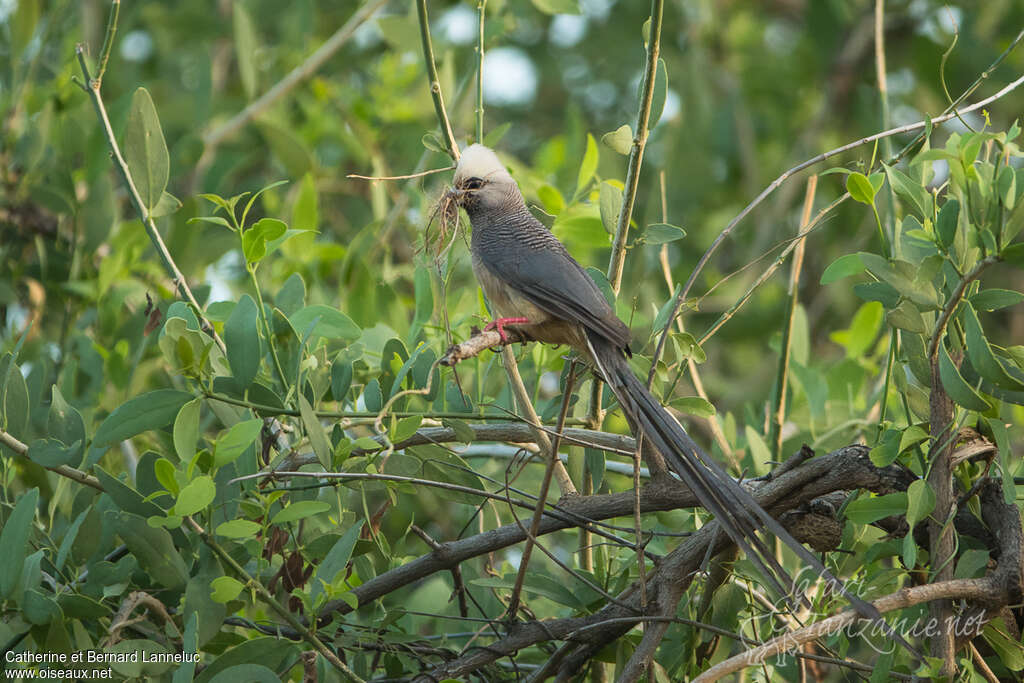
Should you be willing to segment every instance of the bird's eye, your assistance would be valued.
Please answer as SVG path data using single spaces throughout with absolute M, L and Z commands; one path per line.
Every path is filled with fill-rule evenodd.
M 472 190 L 476 190 L 481 188 L 483 184 L 483 180 L 479 178 L 474 177 L 468 179 L 465 184 L 465 189 Z

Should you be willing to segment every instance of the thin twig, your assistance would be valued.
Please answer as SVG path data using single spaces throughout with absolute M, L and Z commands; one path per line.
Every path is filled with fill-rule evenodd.
M 694 683 L 711 683 L 742 669 L 765 661 L 769 658 L 795 649 L 808 642 L 839 632 L 844 628 L 864 618 L 851 609 L 773 639 L 758 647 L 743 652 L 713 666 L 694 679 Z M 945 599 L 990 600 L 994 587 L 986 579 L 956 579 L 940 583 L 905 588 L 871 602 L 880 613 L 886 613 L 928 602 Z
M 885 138 L 933 126 L 984 107 L 999 99 L 1024 84 L 1023 75 L 993 95 L 963 109 L 953 111 L 931 119 L 890 129 L 861 139 L 831 150 L 800 163 L 781 174 L 738 214 L 727 225 L 719 234 L 701 257 L 686 283 L 679 293 L 661 334 L 653 359 L 652 367 L 656 366 L 663 353 L 668 331 L 694 283 L 716 250 L 737 225 L 773 192 L 794 174 L 843 153 Z M 954 104 L 958 104 L 969 93 L 987 76 L 1024 37 L 1022 30 L 1007 49 Z M 892 158 L 887 161 L 891 164 L 899 160 L 921 139 L 920 134 Z
M 460 154 L 458 146 L 455 140 L 446 110 L 434 56 L 427 12 L 426 0 L 417 0 L 417 9 L 422 45 L 430 92 L 433 100 L 444 143 L 451 158 L 457 161 Z
M 613 291 L 617 294 L 620 288 L 625 257 L 628 232 L 639 184 L 640 172 L 649 131 L 648 127 L 652 104 L 660 51 L 660 46 L 664 0 L 652 0 L 650 16 L 650 32 L 648 40 L 643 83 L 637 118 L 637 122 L 628 163 L 622 206 L 618 217 L 608 270 L 608 279 Z
M 228 137 L 232 135 L 299 84 L 314 74 L 328 59 L 348 42 L 360 26 L 385 4 L 387 0 L 370 0 L 358 10 L 329 38 L 314 52 L 265 93 L 226 122 L 203 135 L 204 157 Z
M 540 420 L 536 413 L 529 394 L 526 389 L 518 369 L 514 355 L 510 347 L 506 346 L 502 350 L 501 357 L 503 365 L 513 390 L 518 408 L 524 415 L 527 421 L 533 428 L 537 443 L 553 463 L 554 475 L 562 496 L 575 495 L 577 491 L 565 467 L 557 458 L 557 453 L 553 448 L 554 443 L 540 427 Z
M 780 253 L 773 262 L 729 309 L 722 313 L 712 326 L 706 330 L 698 340 L 698 343 L 702 345 L 722 327 L 749 299 L 755 290 L 761 286 L 782 264 L 788 256 L 805 237 L 816 228 L 818 224 L 840 204 L 850 197 L 849 193 L 845 193 L 816 214 L 814 218 Z
M 993 254 L 981 260 L 967 273 L 963 276 L 944 307 L 937 321 L 928 345 L 928 357 L 930 361 L 934 362 L 938 355 L 938 345 L 940 344 L 946 328 L 951 317 L 959 305 L 968 286 L 977 279 L 988 267 L 1001 260 L 1001 255 Z
M 463 578 L 461 570 L 461 565 L 457 564 L 451 568 L 451 573 L 453 581 L 453 593 L 457 600 L 461 616 L 468 617 L 468 607 L 466 597 L 467 590 Z M 422 539 L 430 548 L 436 552 L 443 552 L 443 545 L 437 541 L 427 532 L 417 525 L 414 524 L 410 526 L 410 530 Z
M 789 286 L 789 300 L 787 314 L 784 325 L 773 399 L 773 416 L 769 441 L 775 460 L 782 461 L 782 429 L 785 417 L 785 408 L 794 319 L 799 303 L 799 283 L 802 269 L 806 238 L 799 238 L 793 253 Z M 811 175 L 808 179 L 800 226 L 797 233 L 803 232 L 810 220 L 814 201 L 818 175 Z
M 712 435 L 723 454 L 735 471 L 742 469 L 734 452 L 726 437 L 717 413 L 710 415 L 707 419 Z M 709 397 L 705 389 L 694 358 L 690 356 L 687 360 L 687 366 L 693 387 L 699 396 L 710 403 Z M 662 245 L 659 254 L 663 274 L 670 296 L 675 292 L 675 285 L 672 275 L 668 257 L 668 243 Z M 665 172 L 661 171 L 659 175 L 661 200 L 662 218 L 662 223 L 668 223 L 666 180 Z M 685 332 L 682 319 L 677 317 L 676 324 L 680 333 Z
M 65 465 L 60 465 L 55 467 L 45 466 L 45 468 L 71 480 L 91 487 L 101 492 L 106 491 L 98 479 L 78 469 Z M 4 430 L 0 430 L 0 443 L 7 447 L 17 454 L 31 461 L 28 456 L 29 446 Z
M 212 337 L 222 352 L 226 350 L 224 343 L 205 316 L 202 309 L 188 285 L 185 276 L 181 273 L 158 231 L 153 219 L 139 194 L 116 140 L 99 89 L 99 82 L 92 79 L 85 57 L 85 47 L 81 43 L 75 48 L 85 82 L 89 84 L 88 93 L 92 101 L 116 166 L 119 170 L 133 204 L 141 220 L 146 231 L 175 287 L 181 295 L 192 307 L 204 331 Z M 116 30 L 116 26 L 109 30 Z
M 514 620 L 518 612 L 520 596 L 534 545 L 539 532 L 550 485 L 556 464 L 561 464 L 557 457 L 557 451 L 564 422 L 570 405 L 575 377 L 575 362 L 569 361 L 570 365 L 564 388 L 563 399 L 559 415 L 557 430 L 550 447 L 549 458 L 538 496 L 538 504 L 535 508 L 526 542 L 522 554 L 516 579 L 509 602 L 508 613 L 510 619 Z
M 112 0 L 109 18 L 96 75 L 94 86 L 98 91 L 101 86 L 102 79 L 106 70 L 116 31 L 117 24 L 120 6 L 120 0 Z
M 622 205 L 617 221 L 607 273 L 607 278 L 615 295 L 619 293 L 625 261 L 628 232 L 638 188 L 642 163 L 649 132 L 648 127 L 651 111 L 659 57 L 664 0 L 651 0 L 650 31 L 648 39 L 643 82 L 638 110 L 637 122 L 629 158 Z M 603 381 L 595 377 L 592 388 L 590 414 L 594 428 L 598 428 L 603 417 L 601 402 Z
M 475 115 L 476 113 L 476 142 L 482 144 L 484 137 L 483 73 L 485 38 L 485 12 L 486 0 L 477 0 L 478 26 L 477 61 L 477 74 L 476 93 L 477 97 Z
M 370 181 L 387 181 L 413 179 L 455 169 L 454 165 L 436 169 L 432 169 L 420 172 L 410 174 L 393 176 L 368 176 L 356 174 L 347 174 L 346 178 L 358 179 Z
M 302 636 L 313 648 L 339 671 L 357 683 L 366 682 L 340 660 L 335 652 L 324 644 L 316 634 L 315 627 L 305 627 L 294 613 L 279 602 L 263 583 L 251 575 L 225 550 L 210 536 L 209 532 L 196 523 L 191 517 L 185 517 L 187 524 L 222 562 L 248 587 L 252 587 L 264 602 Z

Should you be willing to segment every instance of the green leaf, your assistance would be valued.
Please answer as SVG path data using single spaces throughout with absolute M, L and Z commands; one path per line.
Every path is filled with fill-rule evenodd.
M 912 529 L 918 523 L 926 519 L 933 510 L 936 502 L 935 494 L 925 479 L 917 479 L 910 484 L 907 491 L 907 500 L 908 504 L 906 516 L 907 522 Z
M 124 403 L 112 412 L 100 425 L 93 440 L 93 446 L 102 448 L 132 437 L 149 430 L 165 427 L 173 421 L 184 404 L 193 398 L 192 394 L 172 389 L 161 389 L 138 396 Z
M 389 436 L 392 443 L 401 443 L 416 433 L 422 421 L 422 416 L 415 415 L 399 419 L 396 423 Z
M 898 457 L 900 453 L 900 447 L 901 434 L 899 430 L 891 429 L 886 429 L 879 442 L 869 453 L 870 461 L 877 467 L 885 467 L 893 463 Z
M 82 441 L 77 441 L 70 446 L 65 446 L 60 440 L 49 438 L 33 440 L 29 445 L 27 456 L 30 460 L 44 467 L 58 467 L 62 465 L 77 465 L 81 459 L 82 447 Z
M 680 227 L 665 223 L 656 223 L 647 226 L 640 238 L 643 242 L 653 245 L 658 245 L 667 243 L 681 239 L 686 236 L 685 230 Z
M 1017 175 L 1014 168 L 1005 165 L 1000 171 L 998 176 L 996 185 L 1000 200 L 1005 208 L 1012 211 L 1016 202 L 1016 179 Z
M 658 124 L 663 113 L 668 91 L 668 82 L 667 67 L 664 59 L 660 58 L 658 60 L 651 105 L 650 117 L 648 125 L 648 130 L 653 130 Z
M 410 341 L 414 342 L 420 335 L 423 325 L 430 321 L 433 316 L 434 302 L 430 271 L 425 267 L 418 264 L 414 272 L 414 289 L 415 311 L 409 335 Z
M 1011 671 L 1019 671 L 1024 668 L 1024 646 L 1015 638 L 1005 633 L 1003 627 L 998 626 L 994 623 L 987 623 L 982 632 L 983 639 L 997 654 L 1000 661 Z
M 968 301 L 962 305 L 966 342 L 966 351 L 972 366 L 982 378 L 1001 388 L 1016 391 L 1024 390 L 1024 384 L 1009 374 L 994 354 L 984 334 L 976 313 L 973 307 Z
M 124 156 L 134 184 L 145 208 L 150 213 L 159 204 L 169 179 L 169 155 L 154 104 L 150 95 L 146 89 L 139 87 L 133 95 L 124 135 Z
M 580 14 L 580 10 L 578 0 L 532 0 L 534 6 L 543 13 L 551 15 L 558 14 Z
M 236 665 L 222 670 L 212 677 L 205 683 L 232 683 L 245 680 L 249 683 L 278 683 L 281 679 L 275 671 L 265 665 L 250 663 Z
M 256 91 L 256 68 L 254 62 L 254 57 L 257 47 L 256 33 L 253 21 L 243 3 L 237 0 L 232 7 L 235 50 L 239 73 L 247 98 L 252 99 Z
M 216 529 L 216 534 L 228 538 L 237 539 L 250 538 L 255 536 L 262 528 L 260 524 L 249 520 L 237 519 L 221 523 Z
M 150 215 L 152 218 L 156 218 L 170 215 L 178 211 L 182 205 L 181 201 L 169 193 L 164 191 L 161 196 L 155 207 L 151 210 Z
M 565 208 L 565 201 L 560 192 L 554 187 L 548 184 L 544 184 L 537 188 L 537 195 L 543 206 L 543 211 L 548 214 L 557 217 Z
M 302 422 L 315 454 L 325 470 L 331 471 L 333 450 L 327 437 L 326 431 L 316 415 L 310 403 L 300 391 L 298 397 L 300 411 Z
M 855 523 L 862 524 L 869 524 L 887 517 L 901 515 L 907 510 L 908 503 L 906 491 L 882 496 L 870 496 L 858 498 L 850 503 L 846 509 L 846 517 Z
M 904 261 L 893 259 L 887 259 L 877 254 L 866 252 L 859 252 L 861 259 L 867 269 L 874 275 L 890 285 L 902 295 L 925 309 L 933 310 L 940 307 L 939 296 L 933 285 L 929 282 L 915 282 L 913 278 L 915 274 L 919 272 L 919 267 Z
M 206 222 L 222 226 L 234 232 L 235 228 L 225 218 L 218 216 L 200 216 L 191 218 L 186 222 L 189 224 L 196 222 Z
M 66 402 L 57 384 L 52 387 L 52 399 L 47 421 L 47 430 L 49 435 L 57 439 L 67 446 L 71 446 L 76 442 L 85 443 L 86 436 L 84 422 L 82 417 L 78 410 Z
M 348 529 L 334 545 L 317 568 L 312 578 L 311 585 L 311 598 L 315 601 L 317 597 L 323 590 L 323 586 L 333 584 L 339 573 L 344 570 L 348 563 L 363 526 L 363 522 L 359 521 Z
M 871 206 L 874 204 L 875 191 L 874 187 L 868 178 L 863 173 L 857 172 L 852 172 L 847 176 L 846 183 L 846 187 L 847 191 L 855 201 Z
M 16 3 L 16 6 L 8 9 L 8 14 L 12 8 L 14 13 L 9 16 L 9 24 L 8 28 L 10 44 L 9 64 L 15 65 L 35 36 L 35 30 L 38 23 L 41 5 L 35 2 L 25 1 Z
M 172 509 L 172 514 L 183 517 L 194 514 L 206 508 L 214 499 L 216 495 L 216 486 L 212 478 L 206 475 L 202 475 L 191 481 L 179 492 L 176 502 Z
M 274 300 L 276 307 L 287 315 L 292 314 L 303 307 L 305 303 L 306 291 L 305 283 L 302 277 L 299 273 L 292 273 L 278 292 Z
M 184 617 L 185 626 L 182 641 L 182 652 L 198 652 L 201 644 L 205 642 L 200 640 L 198 631 L 199 627 L 200 615 L 198 610 L 192 611 L 187 608 Z M 182 663 L 174 672 L 170 683 L 191 683 L 194 678 L 196 661 L 188 661 Z M 186 603 L 191 603 L 186 596 Z M 220 620 L 224 615 L 220 614 Z
M 745 435 L 754 465 L 755 471 L 759 470 L 765 466 L 772 458 L 771 452 L 766 443 L 763 436 L 749 424 L 745 426 Z
M 617 153 L 623 155 L 629 155 L 632 149 L 633 143 L 633 133 L 629 124 L 624 124 L 614 131 L 606 133 L 602 136 L 602 142 L 611 149 Z
M 444 426 L 453 430 L 457 441 L 464 443 L 472 443 L 476 437 L 475 431 L 470 427 L 468 423 L 462 420 L 453 418 L 445 418 L 441 421 Z
M 107 511 L 105 518 L 114 521 L 114 529 L 137 560 L 141 569 L 151 578 L 166 588 L 174 590 L 184 588 L 188 579 L 188 571 L 182 555 L 175 546 L 171 535 L 166 529 L 151 527 L 143 517 L 127 512 L 117 512 Z
M 173 464 L 165 458 L 160 458 L 154 464 L 154 474 L 158 482 L 168 491 L 176 496 L 181 490 L 175 475 L 177 470 Z
M 595 174 L 599 159 L 599 154 L 596 142 L 593 136 L 588 133 L 586 143 L 586 150 L 578 172 L 576 196 L 580 197 Z
M 288 183 L 288 180 L 279 180 L 264 186 L 250 196 L 242 212 L 241 217 L 240 224 L 244 226 L 247 222 L 247 217 L 253 205 L 260 196 L 272 189 Z M 232 199 L 233 202 L 250 193 L 242 193 L 244 194 Z
M 847 330 L 838 331 L 831 333 L 831 339 L 845 347 L 849 358 L 858 358 L 866 353 L 873 343 L 883 316 L 882 306 L 876 302 L 868 302 L 859 308 Z
M 221 467 L 234 461 L 246 451 L 260 436 L 263 422 L 258 417 L 237 423 L 230 428 L 225 435 L 217 440 L 214 450 L 214 467 Z
M 859 254 L 853 253 L 844 255 L 840 257 L 827 266 L 821 277 L 820 282 L 821 285 L 826 285 L 844 278 L 863 272 L 865 268 Z
M 354 341 L 362 335 L 362 330 L 348 316 L 336 309 L 322 304 L 315 304 L 306 307 L 291 315 L 288 320 L 300 335 L 305 335 L 313 324 L 314 320 L 319 319 L 312 328 L 312 333 L 325 338 L 347 341 Z
M 957 564 L 954 578 L 961 579 L 967 579 L 981 576 L 990 559 L 989 551 L 985 550 L 969 550 L 961 551 L 960 557 Z
M 173 429 L 173 441 L 176 453 L 181 461 L 190 462 L 196 452 L 199 434 L 200 399 L 198 398 L 184 404 L 179 411 L 175 419 Z
M 977 310 L 991 311 L 1016 305 L 1024 301 L 1024 295 L 1020 292 L 1003 289 L 985 289 L 970 297 L 970 301 L 973 307 Z
M 7 353 L 0 357 L 0 427 L 15 437 L 23 437 L 28 426 L 30 417 L 28 388 L 22 372 L 16 362 L 13 354 Z
M 331 365 L 331 385 L 332 395 L 335 401 L 343 402 L 351 385 L 353 374 L 353 367 L 351 362 L 344 360 L 345 351 L 339 353 L 335 360 Z
M 284 222 L 273 218 L 262 218 L 244 232 L 242 238 L 243 252 L 247 262 L 256 263 L 263 259 L 268 252 L 267 243 L 284 236 L 288 229 Z
M 958 223 L 960 204 L 956 199 L 949 198 L 944 204 L 940 210 L 936 221 L 935 230 L 940 244 L 946 249 L 953 244 L 956 234 Z
M 313 516 L 327 511 L 331 509 L 331 505 L 325 502 L 319 501 L 299 501 L 291 504 L 280 511 L 274 516 L 271 523 L 275 525 L 289 523 Z
M 151 501 L 144 499 L 140 493 L 123 482 L 106 472 L 102 467 L 96 466 L 94 471 L 105 491 L 119 509 L 132 513 L 144 519 L 153 516 L 163 516 L 165 512 L 162 508 Z
M 29 537 L 38 502 L 39 492 L 37 488 L 32 488 L 26 493 L 20 496 L 0 532 L 0 547 L 3 551 L 0 555 L 0 598 L 9 598 L 18 585 L 29 546 Z
M 224 326 L 224 337 L 227 359 L 233 375 L 242 391 L 250 386 L 258 373 L 263 355 L 262 340 L 259 327 L 260 323 L 257 304 L 248 294 L 244 294 L 235 306 Z
M 1014 468 L 1011 462 L 1012 454 L 1008 429 L 1006 424 L 999 419 L 985 418 L 997 446 L 1002 480 L 1002 487 L 1004 499 L 1007 505 L 1015 505 L 1016 495 L 1016 487 L 1013 475 Z
M 923 334 L 927 332 L 927 328 L 924 320 L 918 309 L 909 301 L 904 301 L 897 307 L 887 312 L 886 317 L 887 321 L 891 327 L 916 333 Z
M 622 208 L 623 200 L 623 194 L 622 190 L 606 181 L 600 184 L 599 191 L 599 197 L 600 213 L 602 224 L 608 234 L 612 235 L 616 233 L 618 220 Z
M 227 576 L 221 576 L 214 579 L 210 582 L 211 591 L 210 595 L 213 601 L 222 604 L 226 603 L 236 598 L 244 588 L 243 584 L 234 578 Z
M 615 294 L 607 277 L 604 272 L 592 267 L 587 267 L 585 270 L 601 291 L 608 303 L 614 308 L 615 300 Z
M 1024 269 L 1024 242 L 1008 245 L 1001 253 L 1001 258 L 1006 262 Z M 1015 215 L 1019 213 L 1024 217 L 1024 210 L 1018 209 Z
M 859 283 L 853 286 L 853 290 L 854 294 L 865 301 L 881 303 L 884 308 L 889 309 L 895 308 L 899 303 L 901 299 L 900 293 L 893 287 L 885 282 L 867 282 L 865 283 Z
M 885 172 L 896 194 L 906 201 L 922 221 L 932 217 L 932 197 L 924 187 L 907 176 L 896 168 L 889 166 L 885 166 Z
M 448 154 L 444 144 L 440 141 L 436 135 L 428 132 L 422 136 L 421 141 L 422 145 L 428 150 L 437 153 Z
M 196 676 L 195 683 L 233 683 L 244 680 L 248 683 L 279 683 L 280 679 L 273 671 L 279 668 L 283 671 L 285 662 L 297 661 L 299 654 L 296 644 L 283 638 L 267 636 L 249 639 L 231 647 L 211 660 L 210 664 Z M 267 673 L 256 671 L 264 668 L 270 668 L 270 678 L 266 678 Z
M 484 137 L 483 144 L 488 147 L 495 148 L 501 140 L 510 129 L 512 124 L 511 122 L 506 122 L 490 130 Z
M 683 413 L 698 416 L 696 417 L 708 418 L 716 415 L 716 409 L 709 401 L 699 396 L 691 396 L 674 399 L 671 401 L 670 405 Z
M 267 120 L 261 120 L 258 124 L 258 129 L 268 144 L 274 156 L 283 166 L 288 176 L 294 178 L 298 178 L 303 176 L 314 168 L 314 159 L 305 141 L 292 130 Z

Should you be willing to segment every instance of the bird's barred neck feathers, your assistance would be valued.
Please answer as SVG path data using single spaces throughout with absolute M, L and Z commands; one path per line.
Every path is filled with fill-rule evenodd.
M 463 150 L 456 168 L 455 177 L 456 182 L 466 179 L 475 177 L 491 181 L 499 181 L 513 182 L 512 178 L 493 150 L 481 144 L 473 144 Z

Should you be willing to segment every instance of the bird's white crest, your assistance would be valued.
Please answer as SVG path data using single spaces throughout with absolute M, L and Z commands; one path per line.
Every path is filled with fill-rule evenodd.
M 480 144 L 473 144 L 462 151 L 455 173 L 456 182 L 462 179 L 476 177 L 491 180 L 497 180 L 502 179 L 512 181 L 511 177 L 507 170 L 492 149 Z

